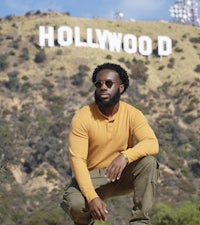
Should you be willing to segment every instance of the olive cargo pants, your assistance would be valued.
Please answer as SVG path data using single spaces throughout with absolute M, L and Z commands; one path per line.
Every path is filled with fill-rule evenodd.
M 100 198 L 104 200 L 108 198 L 127 194 L 133 191 L 133 199 L 132 218 L 130 218 L 130 225 L 142 225 L 146 224 L 151 225 L 149 216 L 153 203 L 155 195 L 155 189 L 157 182 L 159 172 L 158 169 L 158 163 L 153 156 L 147 156 L 143 158 L 131 163 L 127 165 L 122 174 L 120 180 L 113 182 L 108 182 L 105 177 L 105 173 L 106 169 L 99 169 L 91 171 L 90 170 L 90 174 L 94 187 Z M 76 180 L 72 177 L 71 183 L 66 187 L 61 204 L 61 206 L 63 209 L 71 218 L 77 225 L 86 225 L 90 224 L 92 218 L 88 209 L 87 203 L 78 186 Z

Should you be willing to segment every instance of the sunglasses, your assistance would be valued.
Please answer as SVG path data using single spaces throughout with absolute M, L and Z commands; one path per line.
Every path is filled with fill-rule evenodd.
M 94 84 L 96 88 L 101 88 L 103 85 L 104 84 L 109 88 L 111 88 L 114 83 L 120 83 L 121 85 L 121 82 L 115 82 L 111 80 L 107 79 L 109 80 L 101 81 L 96 81 Z

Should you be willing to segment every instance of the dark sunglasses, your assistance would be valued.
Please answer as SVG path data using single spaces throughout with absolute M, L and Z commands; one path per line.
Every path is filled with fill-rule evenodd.
M 104 81 L 96 81 L 94 84 L 96 88 L 101 88 L 104 83 L 108 88 L 111 88 L 114 83 L 120 83 L 121 85 L 121 82 L 115 82 L 111 80 L 106 80 Z

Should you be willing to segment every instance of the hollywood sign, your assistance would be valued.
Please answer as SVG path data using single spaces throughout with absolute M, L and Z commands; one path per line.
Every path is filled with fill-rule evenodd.
M 57 30 L 57 43 L 62 47 L 67 47 L 73 45 L 77 47 L 86 47 L 103 49 L 107 49 L 112 52 L 121 52 L 123 51 L 129 54 L 134 54 L 138 52 L 143 56 L 147 56 L 151 55 L 153 51 L 153 47 L 152 40 L 149 36 L 141 36 L 137 38 L 134 34 L 126 34 L 111 32 L 108 30 L 102 30 L 98 29 L 86 28 L 86 37 L 83 42 L 81 35 L 81 31 L 80 27 L 76 27 L 72 28 L 68 26 L 60 26 Z M 39 26 L 39 45 L 42 47 L 53 47 L 55 44 L 55 31 L 53 26 Z M 165 36 L 157 36 L 157 51 L 159 56 L 169 56 L 172 52 L 172 41 L 169 37 Z

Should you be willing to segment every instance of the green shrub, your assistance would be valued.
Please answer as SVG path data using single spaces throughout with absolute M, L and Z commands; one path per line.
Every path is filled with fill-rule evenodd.
M 51 90 L 54 86 L 53 82 L 52 84 L 48 79 L 43 79 L 42 81 L 42 85 L 45 87 L 49 90 Z
M 19 71 L 15 71 L 17 70 L 13 71 L 7 74 L 9 79 L 10 80 L 6 83 L 6 87 L 10 90 L 14 92 L 20 91 L 19 90 L 21 86 L 20 81 L 19 83 L 19 79 L 18 77 Z
M 166 66 L 161 66 L 157 69 L 159 70 L 163 70 L 165 67 Z
M 184 116 L 183 120 L 186 124 L 190 124 L 196 120 L 196 117 L 192 116 L 193 115 L 189 115 L 185 117 Z
M 55 173 L 50 170 L 47 170 L 47 180 L 53 180 L 51 179 L 56 180 L 58 179 L 58 177 Z
M 8 66 L 9 65 L 7 61 L 7 55 L 3 54 L 1 54 L 0 57 L 0 72 L 5 70 Z
M 21 85 L 20 91 L 23 92 L 27 92 L 32 86 L 30 82 L 25 82 L 25 83 Z
M 195 72 L 200 73 L 200 64 L 198 64 L 194 70 Z
M 200 225 L 200 217 L 199 206 L 200 208 L 199 200 L 198 198 L 194 198 L 190 201 L 188 201 L 184 203 L 178 207 L 174 208 L 164 203 L 158 203 L 155 207 L 153 212 L 152 221 L 154 225 Z
M 56 53 L 56 55 L 62 55 L 63 52 L 62 49 L 58 49 Z
M 167 66 L 168 66 L 168 68 L 172 69 L 174 67 L 175 63 L 175 58 L 171 57 L 173 58 L 170 58 L 169 62 Z
M 176 47 L 174 51 L 179 53 L 184 51 L 183 50 L 182 48 L 181 48 Z
M 131 65 L 131 75 L 130 75 L 132 79 L 137 80 L 141 80 L 142 82 L 146 82 L 146 81 L 148 78 L 148 74 L 146 73 L 148 69 L 144 64 L 143 61 L 135 61 L 133 65 Z
M 111 60 L 112 58 L 112 56 L 111 55 L 107 55 L 106 58 L 107 60 Z
M 89 70 L 90 72 L 90 68 L 86 65 L 81 65 L 78 67 L 79 71 L 80 72 L 84 75 L 86 75 Z
M 45 61 L 46 59 L 46 55 L 44 49 L 43 49 L 39 51 L 38 51 L 35 56 L 34 61 L 37 63 L 41 63 Z
M 125 58 L 123 57 L 122 57 L 117 60 L 120 62 L 125 62 Z
M 48 93 L 43 93 L 42 98 L 43 96 L 43 99 L 47 101 L 47 105 L 50 110 L 52 113 L 54 115 L 62 113 L 62 110 L 64 106 L 65 102 L 65 98 L 62 96 L 53 95 L 51 92 L 51 91 L 46 92 Z
M 195 38 L 190 38 L 190 42 L 194 43 L 198 43 L 199 45 L 200 41 L 200 37 L 193 37 Z
M 84 78 L 87 74 L 87 73 L 90 69 L 88 66 L 84 65 L 80 65 L 78 69 L 79 69 L 79 72 L 75 74 L 70 78 L 72 81 L 71 83 L 76 86 L 81 86 L 83 84 L 84 80 Z
M 13 139 L 14 141 L 14 132 L 11 130 L 10 125 L 9 123 L 5 122 L 1 122 L 0 125 L 0 162 L 8 162 L 9 160 L 13 160 L 17 153 L 18 152 L 14 151 L 15 145 Z
M 33 213 L 28 217 L 23 225 L 58 225 L 65 224 L 70 224 L 69 222 L 69 218 L 66 218 L 66 216 L 60 207 L 58 205 L 56 208 L 50 209 L 47 205 L 46 207 L 37 211 L 36 211 Z M 68 222 L 66 223 L 66 219 L 68 219 Z
M 21 39 L 20 37 L 15 40 L 13 40 L 12 45 L 13 48 L 15 49 L 19 49 L 19 46 Z
M 175 225 L 176 223 L 175 215 L 175 211 L 169 206 L 163 203 L 160 203 L 156 205 L 154 211 L 154 215 L 153 213 L 152 220 L 154 225 Z
M 22 58 L 24 60 L 29 60 L 29 52 L 28 48 L 23 48 L 21 53 L 20 58 Z
M 14 18 L 14 15 L 8 15 L 4 18 L 10 21 Z

